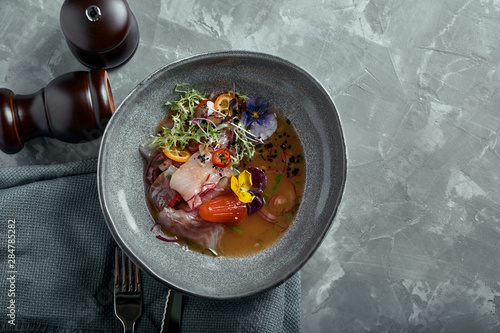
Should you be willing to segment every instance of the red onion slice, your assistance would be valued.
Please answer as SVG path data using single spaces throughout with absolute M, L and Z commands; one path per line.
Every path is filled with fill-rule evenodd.
M 156 233 L 161 232 L 161 225 L 157 223 L 156 222 L 150 230 L 152 232 L 156 234 Z
M 156 238 L 167 242 L 174 242 L 178 240 L 178 237 L 176 236 L 169 236 L 164 234 L 161 229 L 161 225 L 157 223 L 155 224 L 154 224 L 150 231 L 154 233 Z
M 276 216 L 272 214 L 267 210 L 265 206 L 264 206 L 256 212 L 258 215 L 266 221 L 273 224 L 277 223 Z
M 177 236 L 168 236 L 162 233 L 157 235 L 156 234 L 156 238 L 161 240 L 163 241 L 170 242 L 174 242 L 178 240 Z
M 146 171 L 146 181 L 147 179 L 149 185 L 151 185 L 159 174 L 160 174 L 159 167 L 158 169 L 159 164 L 163 163 L 164 156 L 162 153 L 158 153 L 150 162 Z

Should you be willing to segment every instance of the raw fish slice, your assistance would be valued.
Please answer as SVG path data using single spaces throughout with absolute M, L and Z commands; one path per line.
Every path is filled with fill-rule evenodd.
M 176 210 L 167 206 L 158 213 L 157 217 L 157 221 L 162 227 L 180 237 L 185 237 L 198 244 L 204 249 L 206 248 L 214 250 L 217 249 L 221 238 L 224 232 L 224 227 L 220 224 L 208 222 L 200 218 L 197 211 L 188 212 L 181 210 Z
M 194 153 L 187 162 L 180 166 L 178 170 L 172 175 L 170 182 L 170 187 L 180 193 L 184 200 L 188 203 L 190 210 L 194 210 L 202 204 L 201 197 L 209 191 L 216 189 L 218 184 L 221 179 L 230 178 L 233 174 L 230 168 L 223 168 L 215 167 L 211 160 L 211 154 L 205 153 Z
M 170 179 L 172 175 L 177 169 L 176 167 L 172 165 L 158 176 L 153 183 L 149 188 L 147 192 L 152 203 L 153 202 L 157 209 L 160 210 L 167 206 L 171 201 L 178 193 L 170 187 Z

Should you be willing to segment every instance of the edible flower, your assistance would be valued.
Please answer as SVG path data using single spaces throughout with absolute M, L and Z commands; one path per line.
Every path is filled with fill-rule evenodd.
M 255 196 L 251 203 L 247 203 L 247 211 L 248 215 L 251 215 L 259 210 L 263 207 L 265 203 L 264 199 L 261 194 L 264 189 L 266 185 L 266 177 L 264 171 L 258 168 L 254 167 L 250 167 L 246 170 L 253 176 L 251 177 L 252 185 L 249 191 Z
M 268 113 L 269 108 L 268 103 L 264 98 L 258 97 L 254 98 L 248 98 L 246 102 L 247 112 L 242 114 L 242 120 L 243 124 L 247 127 L 251 125 L 252 123 L 256 122 L 264 126 L 269 123 L 270 119 L 273 115 L 270 113 Z
M 238 197 L 241 202 L 245 203 L 249 203 L 253 201 L 254 197 L 248 190 L 252 187 L 252 174 L 246 170 L 245 170 L 239 174 L 237 178 L 236 176 L 231 177 L 231 188 Z
M 272 112 L 269 112 L 268 102 L 264 99 L 260 97 L 254 98 L 248 98 L 246 102 L 247 112 L 242 113 L 241 119 L 245 127 L 249 128 L 249 131 L 256 136 L 264 140 L 271 136 L 275 131 L 277 127 L 276 115 Z

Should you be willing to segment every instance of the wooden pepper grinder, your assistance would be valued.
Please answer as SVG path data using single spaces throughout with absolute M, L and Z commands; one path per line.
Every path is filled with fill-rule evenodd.
M 128 61 L 134 54 L 138 46 L 139 40 L 139 33 L 137 21 L 128 4 L 125 0 L 65 0 L 62 6 L 60 14 L 60 24 L 70 50 L 77 59 L 87 67 L 110 69 L 121 65 Z
M 0 148 L 4 153 L 14 154 L 22 149 L 25 142 L 33 138 L 43 136 L 67 142 L 74 143 L 93 140 L 103 134 L 105 126 L 115 110 L 115 106 L 111 88 L 106 70 L 102 69 L 93 69 L 89 72 L 85 71 L 71 72 L 60 76 L 51 81 L 48 85 L 37 92 L 29 95 L 16 95 L 10 89 L 0 88 Z

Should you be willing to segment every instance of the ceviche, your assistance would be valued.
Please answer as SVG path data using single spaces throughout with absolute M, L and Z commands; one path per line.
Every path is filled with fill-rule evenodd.
M 167 115 L 158 125 L 157 132 L 141 142 L 140 150 L 145 160 L 145 189 L 148 205 L 155 222 L 151 230 L 159 240 L 177 243 L 185 249 L 216 256 L 241 256 L 256 253 L 274 244 L 288 228 L 297 212 L 303 190 L 305 173 L 302 147 L 289 121 L 278 114 L 266 99 L 256 96 L 247 96 L 236 91 L 235 84 L 231 91 L 223 93 L 203 93 L 184 84 L 174 87 L 180 96 L 177 100 L 167 102 Z

